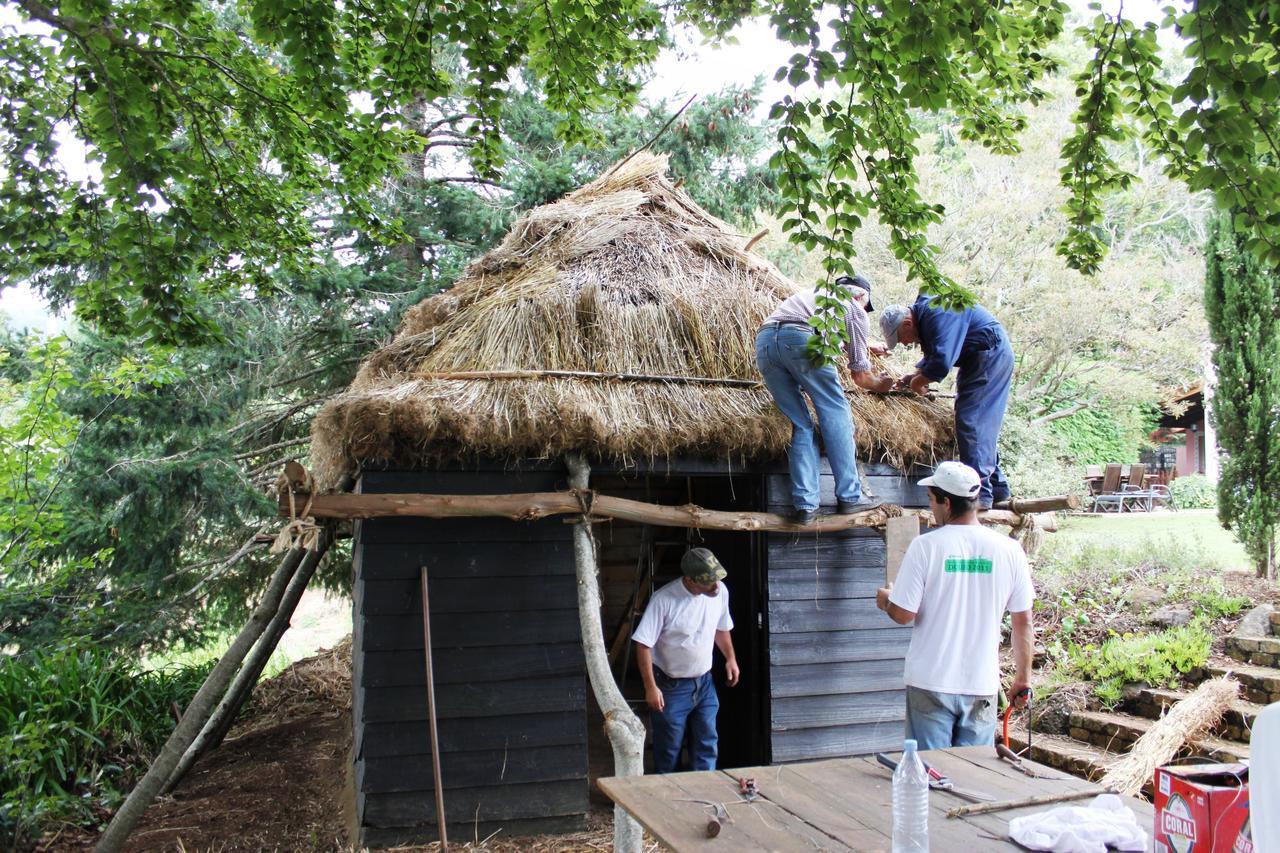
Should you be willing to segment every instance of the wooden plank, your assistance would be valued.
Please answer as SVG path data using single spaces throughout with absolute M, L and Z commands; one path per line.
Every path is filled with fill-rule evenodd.
M 780 633 L 877 629 L 893 626 L 892 620 L 877 608 L 874 598 L 841 600 L 833 602 L 798 600 L 776 602 L 770 600 L 768 608 L 770 633 L 776 636 Z
M 945 819 L 945 810 L 961 800 L 953 794 L 931 790 L 929 800 L 930 808 L 928 822 L 930 848 L 936 850 L 955 851 L 978 850 L 1010 850 L 1018 848 L 1010 843 L 980 837 L 977 829 L 961 821 Z M 884 806 L 877 805 L 884 826 L 891 830 L 892 812 L 892 772 L 877 763 L 872 755 L 839 762 L 845 784 L 861 792 L 873 786 L 876 791 L 884 791 Z M 841 774 L 827 771 L 816 774 L 816 780 L 834 784 L 840 779 Z M 1007 832 L 1007 828 L 994 834 L 1002 838 Z M 896 748 L 901 751 L 901 737 Z M 933 752 L 927 754 L 931 763 Z M 961 785 L 961 780 L 956 779 L 954 784 Z
M 792 569 L 778 568 L 771 565 L 767 575 L 768 593 L 770 601 L 801 600 L 805 599 L 830 600 L 874 597 L 876 590 L 882 583 L 877 570 L 852 570 L 825 566 L 819 569 Z
M 361 527 L 360 544 L 374 544 L 460 542 L 483 543 L 493 541 L 519 542 L 570 541 L 572 527 L 564 523 L 560 517 L 542 519 L 537 521 L 518 521 L 497 517 L 446 518 L 447 519 L 385 517 L 365 519 Z
M 438 715 L 441 719 L 447 718 L 507 716 L 514 712 L 527 713 L 583 711 L 586 706 L 586 685 L 583 676 L 480 683 L 440 685 L 437 691 Z M 364 692 L 365 723 L 426 720 L 426 704 L 425 689 L 418 687 L 362 688 Z
M 895 582 L 905 554 L 911 542 L 920 535 L 920 522 L 918 518 L 910 516 L 889 518 L 886 524 L 886 565 L 885 580 L 889 585 Z
M 577 713 L 550 712 L 510 716 L 451 719 L 440 720 L 438 725 L 442 754 L 466 749 L 477 750 L 513 749 L 586 743 L 587 736 L 585 714 Z M 365 724 L 361 749 L 355 753 L 357 757 L 374 758 L 399 755 L 430 755 L 429 735 L 424 721 L 398 721 Z
M 867 802 L 866 794 L 859 790 L 858 803 L 851 803 L 851 791 L 847 780 L 835 785 L 828 777 L 817 783 L 810 778 L 810 772 L 816 763 L 731 769 L 724 772 L 734 778 L 754 777 L 763 795 L 795 814 L 820 827 L 843 843 L 860 851 L 888 853 L 891 848 L 891 821 L 884 820 L 878 791 Z M 848 772 L 833 764 L 833 776 Z
M 712 844 L 716 850 L 822 850 L 845 851 L 852 849 L 767 799 L 749 804 L 739 801 L 735 779 L 719 771 L 619 778 L 605 777 L 598 780 L 599 788 L 631 814 L 660 842 L 675 850 L 707 849 Z M 714 812 L 712 807 L 691 800 L 725 803 L 732 819 L 722 824 L 719 836 L 712 842 L 706 838 L 705 825 Z
M 587 751 L 581 744 L 520 749 L 462 752 L 442 752 L 441 769 L 446 793 L 454 788 L 460 788 L 569 780 L 587 778 Z M 381 792 L 434 791 L 433 770 L 430 761 L 424 761 L 421 755 L 356 759 L 356 789 L 368 793 Z
M 781 763 L 861 755 L 894 748 L 901 748 L 904 730 L 903 720 L 886 720 L 878 723 L 832 726 L 824 728 L 797 729 L 771 733 L 773 762 Z
M 773 633 L 769 639 L 769 662 L 775 666 L 826 662 L 839 662 L 904 658 L 911 636 L 911 627 L 895 625 L 891 627 L 838 631 L 787 633 Z
M 504 838 L 578 832 L 586 828 L 586 814 L 576 815 L 502 821 L 482 822 L 472 821 L 447 824 L 448 837 L 456 844 L 460 838 L 475 845 L 475 849 L 481 849 L 483 841 L 493 836 Z M 380 848 L 424 845 L 437 840 L 436 830 L 432 823 L 415 827 L 392 828 L 360 827 L 359 834 L 361 848 Z
M 576 605 L 576 581 L 573 575 L 562 574 L 552 577 L 515 577 L 496 582 L 482 578 L 429 578 L 429 592 L 432 618 L 444 613 L 481 613 L 517 610 L 557 610 Z M 412 579 L 374 580 L 366 578 L 362 586 L 362 613 L 368 616 L 412 613 L 421 614 L 420 580 L 417 584 Z
M 580 625 L 576 609 L 541 611 L 519 611 L 486 614 L 482 618 L 473 613 L 441 614 L 432 616 L 432 634 L 442 645 L 455 647 L 576 642 L 580 641 Z M 423 647 L 421 618 L 407 614 L 375 617 L 360 616 L 357 620 L 366 651 L 384 650 L 419 649 Z
M 923 508 L 928 506 L 927 489 L 917 485 L 913 479 L 900 476 L 869 475 L 863 478 L 864 489 L 885 502 L 905 507 Z M 770 509 L 784 508 L 792 506 L 789 474 L 782 473 L 765 476 L 768 505 Z M 836 503 L 834 477 L 824 473 L 820 478 L 819 489 L 819 504 L 824 507 L 834 507 Z
M 585 779 L 505 785 L 490 787 L 449 789 L 446 793 L 446 818 L 450 827 L 457 823 L 501 821 L 581 814 L 589 809 L 589 786 Z M 366 826 L 382 828 L 404 827 L 424 823 L 434 823 L 436 819 L 434 797 L 431 791 L 363 794 L 363 820 Z
M 420 567 L 427 566 L 431 580 L 450 578 L 494 578 L 575 576 L 572 542 L 568 539 L 548 541 L 523 541 L 507 542 L 491 539 L 480 543 L 460 542 L 417 543 L 371 543 L 363 540 L 354 548 L 355 577 L 370 580 L 417 579 Z
M 844 571 L 852 569 L 873 570 L 876 580 L 882 579 L 885 556 L 884 540 L 876 531 L 852 530 L 833 533 L 824 533 L 817 536 L 805 534 L 795 536 L 772 534 L 768 537 L 770 575 L 775 569 Z
M 796 729 L 829 727 L 834 720 L 844 724 L 875 723 L 905 720 L 905 690 L 888 690 L 864 693 L 774 698 L 770 707 L 772 731 L 778 732 Z
M 574 675 L 585 676 L 585 666 L 581 643 L 533 644 L 514 646 L 471 647 L 451 647 L 446 642 L 436 647 L 434 643 L 434 674 L 437 685 Z M 362 677 L 356 683 L 366 687 L 425 686 L 425 674 L 422 651 L 414 650 L 398 651 L 369 651 L 364 656 Z
M 844 662 L 823 662 L 770 668 L 771 691 L 774 698 L 793 696 L 813 696 L 903 689 L 903 658 L 893 658 L 884 660 Z

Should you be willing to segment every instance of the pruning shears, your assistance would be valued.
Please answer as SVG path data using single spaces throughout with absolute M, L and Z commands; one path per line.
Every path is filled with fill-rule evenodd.
M 951 779 L 921 759 L 928 776 L 930 789 L 947 791 L 970 802 L 977 803 L 990 802 L 993 798 L 989 796 L 956 788 Z M 893 771 L 897 769 L 898 763 L 883 753 L 876 753 L 876 759 L 879 763 Z

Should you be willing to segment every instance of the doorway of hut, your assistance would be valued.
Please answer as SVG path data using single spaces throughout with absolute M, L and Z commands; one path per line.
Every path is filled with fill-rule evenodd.
M 602 620 L 614 673 L 634 711 L 649 725 L 642 682 L 635 664 L 634 645 L 630 639 L 653 592 L 681 576 L 680 560 L 689 547 L 708 547 L 726 568 L 735 652 L 741 672 L 739 684 L 731 689 L 725 684 L 723 659 L 718 651 L 714 654 L 713 673 L 721 706 L 718 718 L 720 768 L 761 765 L 769 762 L 768 703 L 769 694 L 763 536 L 754 533 L 659 527 L 616 520 L 596 526 L 603 602 Z M 593 486 L 605 494 L 667 505 L 693 504 L 710 510 L 757 511 L 763 507 L 763 481 L 759 474 L 687 473 L 674 469 L 593 477 Z M 652 753 L 646 749 L 646 767 L 651 769 Z

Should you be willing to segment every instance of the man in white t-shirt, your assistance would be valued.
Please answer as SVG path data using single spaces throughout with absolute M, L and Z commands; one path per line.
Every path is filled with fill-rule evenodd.
M 1028 695 L 1034 636 L 1032 620 L 1033 590 L 1025 554 L 1018 542 L 983 527 L 976 516 L 981 479 L 975 470 L 957 461 L 942 462 L 933 475 L 920 482 L 928 488 L 931 512 L 940 528 L 914 540 L 906 552 L 896 583 L 877 591 L 877 605 L 899 624 L 915 624 L 903 672 L 907 690 L 907 737 L 916 739 L 920 750 L 993 743 L 996 718 L 996 697 L 1000 688 L 998 653 L 1004 612 L 1011 613 L 1015 673 L 1009 694 L 1020 705 Z
M 675 772 L 687 729 L 690 742 L 689 752 L 693 770 L 714 770 L 719 749 L 716 720 L 719 704 L 711 673 L 713 646 L 720 649 L 726 664 L 726 684 L 732 688 L 738 682 L 739 670 L 730 634 L 733 624 L 729 611 L 729 591 L 721 582 L 727 574 L 715 556 L 706 548 L 693 548 L 683 556 L 681 566 L 683 576 L 655 591 L 632 638 L 636 645 L 636 660 L 645 688 L 646 702 L 651 709 L 655 773 Z

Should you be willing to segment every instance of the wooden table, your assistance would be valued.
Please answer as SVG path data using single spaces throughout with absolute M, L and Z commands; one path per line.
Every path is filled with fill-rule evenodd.
M 634 777 L 599 778 L 600 789 L 632 815 L 659 841 L 674 851 L 889 851 L 891 847 L 891 772 L 869 756 L 784 765 Z M 1015 800 L 1043 794 L 1102 789 L 1096 785 L 1045 766 L 1027 762 L 1042 778 L 1029 778 L 997 758 L 991 747 L 967 747 L 923 752 L 925 759 L 960 787 L 999 800 Z M 957 851 L 1024 850 L 1007 839 L 1009 819 L 1054 807 L 1056 803 L 951 819 L 945 813 L 968 802 L 949 792 L 930 791 L 929 841 L 933 850 Z M 705 827 L 715 808 L 700 801 L 724 804 L 731 818 L 714 840 L 706 837 Z M 1150 840 L 1154 817 L 1152 804 L 1126 797 Z M 760 796 L 754 803 L 745 803 L 738 795 L 740 777 L 755 777 Z M 1061 805 L 1088 805 L 1088 798 Z

